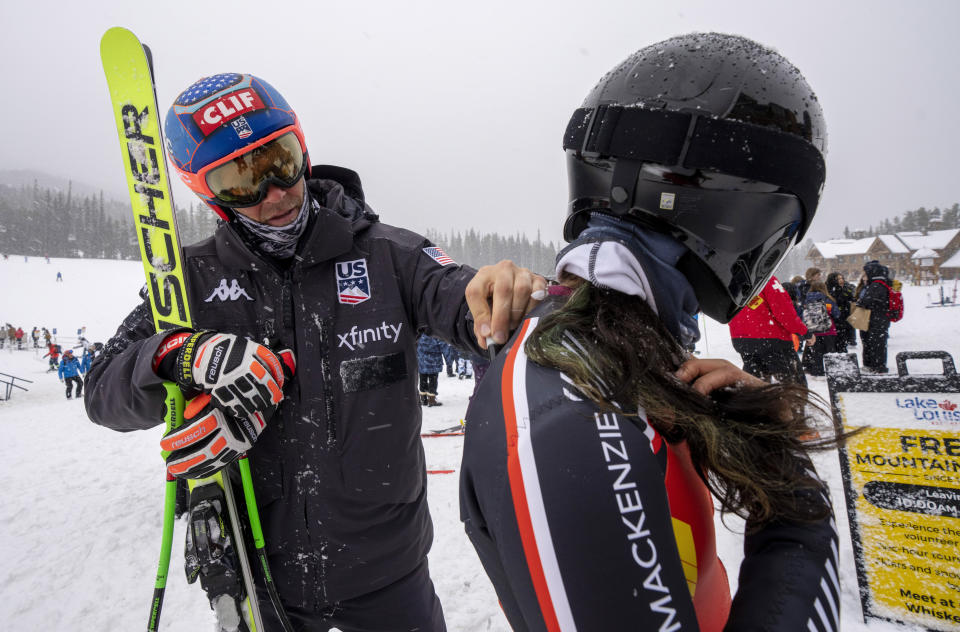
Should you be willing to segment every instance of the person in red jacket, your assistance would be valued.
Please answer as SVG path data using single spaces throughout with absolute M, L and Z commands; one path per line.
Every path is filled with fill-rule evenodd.
M 25 334 L 22 328 L 18 327 L 15 333 L 15 337 L 17 342 L 17 349 L 20 350 L 22 349 L 22 341 Z
M 806 380 L 793 345 L 793 334 L 812 343 L 815 338 L 808 330 L 797 313 L 791 298 L 774 275 L 755 298 L 730 321 L 729 326 L 734 349 L 740 354 L 743 361 L 743 370 L 767 381 L 792 382 L 806 386 Z

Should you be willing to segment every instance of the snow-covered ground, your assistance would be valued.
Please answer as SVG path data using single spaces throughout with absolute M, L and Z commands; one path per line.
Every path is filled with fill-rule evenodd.
M 0 371 L 33 380 L 28 393 L 15 390 L 11 401 L 0 402 L 0 433 L 3 448 L 0 460 L 0 544 L 0 618 L 6 631 L 31 632 L 38 630 L 142 630 L 147 619 L 160 542 L 163 470 L 159 456 L 159 432 L 115 433 L 88 422 L 80 401 L 66 400 L 55 374 L 47 372 L 42 350 L 0 350 Z M 0 262 L 0 324 L 9 322 L 29 332 L 34 326 L 56 328 L 61 342 L 72 345 L 78 328 L 86 326 L 87 339 L 105 341 L 136 302 L 144 277 L 139 262 L 29 258 L 14 255 Z M 493 591 L 460 525 L 457 497 L 457 473 L 429 476 L 429 499 L 437 534 L 430 558 L 431 571 L 452 632 L 509 630 Z M 890 364 L 896 351 L 943 349 L 960 359 L 960 308 L 923 309 L 935 287 L 906 287 L 906 317 L 892 328 Z M 819 456 L 818 467 L 831 484 L 841 532 L 842 624 L 845 631 L 883 632 L 906 629 L 891 623 L 862 623 L 851 548 L 836 453 Z M 200 587 L 187 585 L 182 574 L 183 522 L 178 522 L 161 630 L 187 632 L 212 629 L 212 616 Z M 439 390 L 442 407 L 424 409 L 424 429 L 451 427 L 462 418 L 473 383 L 441 376 Z M 429 469 L 459 469 L 462 437 L 424 438 Z M 725 327 L 708 320 L 705 339 L 698 345 L 702 356 L 723 357 L 739 364 Z M 740 557 L 740 536 L 717 521 L 720 552 L 734 583 Z M 815 377 L 811 386 L 826 398 L 826 382 Z M 736 530 L 740 523 L 727 519 L 726 524 Z M 56 282 L 57 271 L 63 272 L 63 283 Z M 929 370 L 919 364 L 910 371 Z

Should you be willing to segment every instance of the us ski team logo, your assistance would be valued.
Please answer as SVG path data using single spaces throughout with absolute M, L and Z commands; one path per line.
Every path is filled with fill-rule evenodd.
M 352 261 L 335 263 L 338 298 L 339 303 L 352 305 L 361 303 L 371 298 L 370 284 L 367 272 L 367 263 L 365 258 Z
M 230 285 L 227 284 L 227 279 L 223 278 L 218 286 L 213 291 L 209 297 L 205 299 L 205 302 L 212 302 L 214 298 L 218 298 L 221 302 L 230 301 L 236 301 L 243 297 L 250 301 L 254 300 L 239 284 L 237 279 L 232 279 Z

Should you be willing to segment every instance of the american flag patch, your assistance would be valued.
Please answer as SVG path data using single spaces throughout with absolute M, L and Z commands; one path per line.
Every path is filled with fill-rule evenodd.
M 429 247 L 422 249 L 425 253 L 438 263 L 443 266 L 450 264 L 455 264 L 456 262 L 445 253 L 442 248 L 434 246 L 433 247 Z

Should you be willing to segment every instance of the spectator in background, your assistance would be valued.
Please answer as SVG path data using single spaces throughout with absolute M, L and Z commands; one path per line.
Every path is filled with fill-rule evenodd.
M 6 327 L 0 327 L 0 349 L 3 348 L 8 336 Z
M 48 373 L 58 369 L 58 362 L 61 351 L 60 345 L 52 342 L 47 344 L 48 352 L 42 357 L 50 357 Z
M 813 282 L 822 280 L 822 270 L 816 267 L 810 267 L 805 271 L 804 279 L 797 283 L 798 300 L 801 305 L 805 302 L 806 293 L 810 290 L 810 287 Z
M 22 349 L 22 343 L 25 333 L 21 327 L 18 327 L 15 332 L 15 336 L 17 344 L 17 349 L 20 350 Z
M 796 285 L 796 283 L 792 281 L 781 282 L 781 285 L 791 299 L 798 316 L 802 318 L 802 310 L 799 301 L 799 297 Z
M 811 283 L 804 304 L 804 324 L 811 330 L 815 332 L 815 339 L 805 344 L 802 363 L 804 371 L 811 375 L 821 377 L 825 375 L 823 360 L 824 354 L 835 352 L 837 335 L 836 320 L 839 310 L 836 301 L 829 293 L 824 282 L 819 280 Z M 824 320 L 824 325 L 819 327 L 811 322 L 809 314 L 819 312 Z
M 867 284 L 867 277 L 866 273 L 862 273 L 856 286 L 854 290 L 855 301 L 859 301 L 863 291 Z
M 870 311 L 868 330 L 861 332 L 863 344 L 862 365 L 870 371 L 878 373 L 887 373 L 887 341 L 890 327 L 889 308 L 889 289 L 890 281 L 888 268 L 873 260 L 864 265 L 865 284 L 856 304 Z
M 438 392 L 438 375 L 443 369 L 443 361 L 442 342 L 436 338 L 423 334 L 419 339 L 417 345 L 417 354 L 419 377 L 419 392 L 421 404 L 430 407 L 443 405 L 437 400 Z
M 838 313 L 835 321 L 837 332 L 835 352 L 846 353 L 848 345 L 856 345 L 856 335 L 855 330 L 846 320 L 850 315 L 855 298 L 853 285 L 846 282 L 844 276 L 838 272 L 834 272 L 827 275 L 826 289 L 836 302 L 838 309 Z
M 459 380 L 472 378 L 472 365 L 470 360 L 465 355 L 460 355 L 456 361 L 457 367 L 457 376 Z
M 80 363 L 81 373 L 86 374 L 90 367 L 94 356 L 94 350 L 93 345 L 89 345 L 84 347 Z
M 472 401 L 486 372 L 490 365 L 490 361 L 489 358 L 481 356 L 473 356 L 471 362 L 473 367 L 474 389 L 470 396 L 468 401 Z
M 454 377 L 456 373 L 459 354 L 456 348 L 446 342 L 441 340 L 441 350 L 444 363 L 446 367 L 446 373 L 448 377 Z
M 39 348 L 39 337 L 40 333 L 38 328 L 35 326 L 31 332 L 31 336 L 33 344 L 33 348 Z
M 800 367 L 792 337 L 813 339 L 797 312 L 789 295 L 774 275 L 757 295 L 728 323 L 734 349 L 739 353 L 743 361 L 743 370 L 769 382 L 794 383 L 806 387 L 806 379 Z
M 73 354 L 72 349 L 68 349 L 63 353 L 63 358 L 58 369 L 58 375 L 60 380 L 66 384 L 66 399 L 73 399 L 72 389 L 75 385 L 75 395 L 78 400 L 81 396 L 83 385 L 80 375 L 84 372 L 79 361 Z

